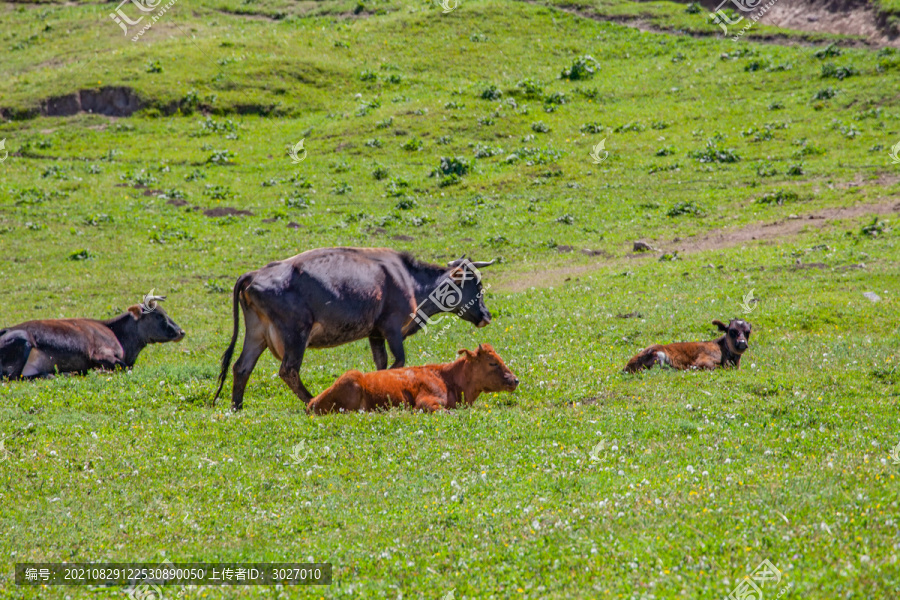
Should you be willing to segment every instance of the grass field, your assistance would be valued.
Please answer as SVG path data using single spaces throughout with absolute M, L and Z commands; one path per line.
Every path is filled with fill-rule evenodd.
M 26 561 L 331 562 L 335 582 L 326 588 L 164 588 L 165 598 L 723 598 L 765 559 L 781 570 L 781 582 L 764 585 L 765 598 L 896 599 L 900 585 L 899 463 L 890 455 L 900 441 L 897 210 L 900 168 L 888 155 L 900 139 L 900 52 L 805 44 L 801 35 L 777 45 L 715 38 L 716 26 L 672 3 L 577 2 L 564 8 L 599 15 L 635 14 L 704 36 L 655 34 L 533 3 L 467 0 L 447 15 L 431 3 L 205 0 L 175 5 L 136 43 L 109 18 L 115 4 L 0 4 L 0 109 L 7 156 L 0 165 L 0 326 L 36 318 L 111 317 L 155 289 L 187 338 L 144 350 L 133 371 L 0 384 L 0 598 L 124 598 L 121 588 L 32 588 L 13 585 L 13 564 Z M 407 365 L 451 361 L 459 348 L 491 342 L 522 382 L 517 393 L 484 395 L 473 408 L 436 416 L 409 412 L 311 417 L 278 377 L 276 359 L 265 354 L 251 379 L 242 414 L 230 414 L 227 399 L 210 408 L 219 358 L 230 338 L 231 288 L 239 274 L 308 249 L 332 245 L 389 246 L 431 261 L 499 259 L 484 271 L 493 323 L 482 330 L 456 319 L 443 336 L 423 332 L 406 340 Z M 628 358 L 649 344 L 712 338 L 712 319 L 746 318 L 754 328 L 740 371 L 620 373 Z M 115 86 L 140 106 L 129 118 L 87 114 L 39 116 L 45 100 Z M 302 378 L 315 394 L 348 369 L 373 369 L 368 343 L 307 353 Z M 294 165 L 287 152 L 303 138 L 306 159 Z M 609 157 L 595 165 L 589 153 L 603 140 Z M 633 254 L 638 238 L 660 250 Z

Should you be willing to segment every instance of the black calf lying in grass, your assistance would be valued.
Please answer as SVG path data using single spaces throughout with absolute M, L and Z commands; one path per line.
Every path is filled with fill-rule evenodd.
M 132 306 L 123 314 L 105 321 L 90 319 L 55 319 L 31 321 L 0 330 L 0 378 L 33 378 L 68 372 L 84 373 L 91 369 L 131 368 L 143 348 L 148 344 L 182 340 L 185 333 L 156 303 L 165 297 L 147 295 L 142 304 Z
M 683 370 L 690 369 L 714 369 L 720 367 L 738 367 L 742 354 L 748 349 L 748 342 L 751 332 L 751 325 L 740 319 L 732 319 L 727 326 L 717 319 L 711 322 L 726 334 L 714 341 L 696 342 L 684 342 L 650 346 L 633 357 L 623 371 L 631 373 L 650 368 L 657 364 Z

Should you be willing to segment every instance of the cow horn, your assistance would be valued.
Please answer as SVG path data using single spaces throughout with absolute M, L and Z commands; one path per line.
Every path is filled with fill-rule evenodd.
M 157 307 L 158 302 L 166 299 L 166 296 L 158 296 L 154 295 L 155 289 L 151 289 L 149 293 L 145 295 L 142 302 L 141 301 L 142 312 L 146 313 L 154 311 Z
M 493 260 L 484 262 L 482 261 L 476 262 L 472 262 L 472 265 L 476 268 L 484 268 L 484 267 L 492 265 L 495 261 L 496 259 Z
M 457 266 L 464 260 L 466 255 L 464 253 L 460 258 L 450 262 L 446 266 L 451 267 Z

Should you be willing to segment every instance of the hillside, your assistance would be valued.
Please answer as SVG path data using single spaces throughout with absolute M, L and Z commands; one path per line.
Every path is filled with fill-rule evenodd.
M 0 163 L 0 327 L 38 318 L 111 317 L 155 288 L 186 339 L 145 349 L 133 371 L 0 384 L 0 598 L 122 597 L 120 590 L 22 588 L 12 584 L 13 563 L 29 560 L 323 561 L 335 564 L 335 584 L 317 589 L 179 589 L 180 597 L 358 598 L 466 598 L 722 598 L 765 558 L 777 565 L 790 589 L 782 598 L 883 598 L 900 586 L 897 546 L 898 343 L 900 158 L 900 62 L 889 2 L 880 2 L 853 32 L 802 26 L 787 13 L 733 41 L 691 6 L 667 2 L 462 0 L 449 12 L 423 1 L 206 0 L 173 4 L 136 42 L 109 17 L 116 4 L 88 2 L 0 4 L 0 135 L 8 154 Z M 440 416 L 396 410 L 381 414 L 310 417 L 279 378 L 276 358 L 265 354 L 249 383 L 242 415 L 208 405 L 231 328 L 231 289 L 240 274 L 307 249 L 335 245 L 392 247 L 440 264 L 465 255 L 498 262 L 484 271 L 493 323 L 481 330 L 455 319 L 443 335 L 421 333 L 406 340 L 407 364 L 451 361 L 459 348 L 490 342 L 523 382 L 516 394 L 486 394 L 475 407 Z M 713 339 L 712 319 L 751 321 L 750 349 L 738 371 L 620 373 L 632 354 L 653 343 Z M 368 342 L 308 353 L 301 373 L 309 389 L 320 392 L 347 369 L 373 369 Z M 304 462 L 290 458 L 300 443 L 311 451 Z

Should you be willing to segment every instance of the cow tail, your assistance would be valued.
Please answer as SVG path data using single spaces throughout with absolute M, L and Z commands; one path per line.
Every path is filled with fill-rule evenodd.
M 233 294 L 233 334 L 229 345 L 222 356 L 221 361 L 221 370 L 218 379 L 218 387 L 212 401 L 213 406 L 215 406 L 216 401 L 222 389 L 227 376 L 228 369 L 231 363 L 239 332 L 240 319 L 239 318 L 239 296 L 250 280 L 251 274 L 245 274 L 238 279 L 234 287 Z

